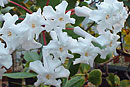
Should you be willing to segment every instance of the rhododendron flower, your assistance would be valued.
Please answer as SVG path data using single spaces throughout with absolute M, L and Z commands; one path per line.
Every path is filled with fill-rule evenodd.
M 46 31 L 49 32 L 54 29 L 54 30 L 58 29 L 55 27 L 60 27 L 61 31 L 63 28 L 64 30 L 67 23 L 71 23 L 74 24 L 75 23 L 75 19 L 74 18 L 70 18 L 71 12 L 72 11 L 67 11 L 69 12 L 65 13 L 66 7 L 67 9 L 68 3 L 66 1 L 62 1 L 60 4 L 55 7 L 56 11 L 50 6 L 45 6 L 43 9 L 43 16 L 46 18 L 50 25 L 47 26 Z
M 38 73 L 37 79 L 38 77 L 37 83 L 36 81 L 34 85 L 37 86 L 38 86 L 42 83 L 44 83 L 46 85 L 53 85 L 57 87 L 60 87 L 61 81 L 60 79 L 57 79 L 63 77 L 68 77 L 70 73 L 69 71 L 62 66 L 61 65 L 60 67 L 61 63 L 58 59 L 59 58 L 53 58 L 53 57 L 49 55 L 49 56 L 44 57 L 43 59 L 44 63 L 44 67 L 41 61 L 37 61 L 39 60 L 30 63 L 30 67 L 29 68 L 37 73 Z
M 124 25 L 124 23 L 126 20 L 126 19 L 128 16 L 126 8 L 122 6 L 124 5 L 123 2 L 119 2 L 116 0 L 104 0 L 104 2 L 103 2 L 99 5 L 97 5 L 98 9 L 99 10 L 93 10 L 90 15 L 90 19 L 94 21 L 98 24 L 97 29 L 99 32 L 100 33 L 106 32 L 105 31 L 105 30 L 110 29 L 111 31 L 112 29 L 114 33 L 118 33 Z M 118 28 L 117 26 L 118 24 Z
M 5 6 L 3 5 L 8 3 L 8 0 L 0 0 L 0 6 L 4 7 Z
M 15 22 L 18 20 L 18 16 L 17 15 L 13 15 L 13 17 L 10 13 L 6 13 L 3 17 L 4 21 L 5 21 L 3 26 L 1 30 L 0 29 L 0 34 L 2 34 L 2 36 L 0 36 L 6 43 L 7 45 L 7 47 L 10 51 L 10 55 L 19 45 L 19 39 L 16 31 L 14 27 L 15 26 Z
M 43 49 L 50 50 L 49 52 L 53 54 L 56 58 L 59 58 L 59 56 L 62 62 L 63 63 L 64 63 L 66 58 L 69 57 L 69 58 L 73 58 L 73 55 L 68 53 L 69 50 L 75 49 L 78 45 L 77 40 L 76 39 L 72 39 L 72 38 L 68 36 L 66 32 L 59 32 L 57 35 L 55 31 L 52 31 L 51 34 L 51 36 L 53 40 L 52 39 L 48 45 L 43 47 Z
M 44 30 L 46 29 L 41 25 L 46 25 L 47 23 L 43 17 L 42 17 L 41 13 L 41 9 L 39 7 L 38 11 L 31 14 L 26 14 L 26 16 L 24 20 L 20 23 L 19 24 L 18 26 L 24 28 L 22 29 L 26 28 L 27 30 L 26 34 L 24 34 L 28 37 L 25 37 L 29 39 L 27 40 L 33 39 L 35 36 L 36 34 L 36 39 L 38 39 L 40 33 Z
M 108 54 L 112 52 L 114 52 L 114 54 L 118 54 L 116 53 L 116 49 L 119 45 L 121 43 L 117 41 L 119 38 L 119 36 L 115 34 L 113 34 L 108 31 L 109 32 L 106 32 L 102 34 L 98 37 L 97 36 L 96 42 L 98 42 L 102 47 L 106 47 L 103 49 L 101 49 L 101 54 L 100 52 L 101 58 L 105 59 Z
M 92 39 L 88 37 L 88 39 L 78 38 L 79 48 L 78 46 L 77 50 L 72 50 L 73 53 L 77 53 L 81 55 L 80 58 L 75 59 L 75 60 L 73 64 L 84 63 L 88 64 L 92 67 L 93 67 L 93 63 L 95 58 L 98 54 L 99 52 L 100 54 L 100 49 L 99 48 L 94 46 L 91 42 L 92 42 Z

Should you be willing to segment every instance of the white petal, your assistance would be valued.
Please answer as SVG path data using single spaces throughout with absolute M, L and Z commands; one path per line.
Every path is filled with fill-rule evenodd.
M 85 31 L 83 30 L 79 27 L 75 27 L 74 30 L 75 33 L 81 36 L 89 38 L 94 38 L 94 37 Z
M 61 66 L 55 69 L 55 77 L 54 75 L 55 78 L 68 77 L 70 73 L 69 70 L 66 69 L 62 66 Z
M 65 11 L 68 5 L 67 1 L 62 1 L 60 4 L 55 7 L 56 11 L 61 13 L 65 13 Z
M 45 6 L 43 9 L 43 16 L 47 19 L 54 19 L 54 17 L 56 13 L 52 7 L 50 6 Z
M 90 16 L 90 13 L 93 11 L 87 7 L 83 6 L 84 7 L 75 7 L 75 11 L 76 15 L 86 17 Z
M 51 37 L 53 40 L 57 40 L 57 35 L 55 31 L 51 31 L 50 33 Z
M 45 71 L 43 65 L 41 61 L 37 60 L 38 61 L 31 62 L 29 65 L 29 69 L 34 71 L 35 72 L 39 74 L 43 74 Z
M 8 70 L 12 65 L 12 59 L 11 55 L 7 55 L 5 56 L 0 56 L 0 65 L 2 65 L 6 67 Z

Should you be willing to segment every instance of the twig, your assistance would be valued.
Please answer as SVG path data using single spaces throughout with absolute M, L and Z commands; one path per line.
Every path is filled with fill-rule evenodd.
M 31 14 L 32 14 L 32 12 L 23 6 L 15 2 L 11 1 L 8 1 L 11 3 L 18 6 L 26 11 Z
M 124 52 L 124 51 L 117 49 L 116 48 L 117 53 L 122 55 L 125 56 L 130 57 L 130 54 Z
M 90 29 L 95 23 L 94 21 L 87 29 L 84 30 L 86 30 Z

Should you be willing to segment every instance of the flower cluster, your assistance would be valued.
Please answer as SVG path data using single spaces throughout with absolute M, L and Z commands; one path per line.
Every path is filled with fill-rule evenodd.
M 94 21 L 97 23 L 97 28 L 99 35 L 98 37 L 95 37 L 83 30 L 79 27 L 74 27 L 74 32 L 79 35 L 82 36 L 77 39 L 74 39 L 65 32 L 61 31 L 66 28 L 66 24 L 75 24 L 75 19 L 70 17 L 71 13 L 71 11 L 66 11 L 68 4 L 66 1 L 62 1 L 60 4 L 55 7 L 55 11 L 51 6 L 45 6 L 43 9 L 43 13 L 40 8 L 35 12 L 31 14 L 26 14 L 26 16 L 24 20 L 20 23 L 15 23 L 18 19 L 18 15 L 13 15 L 13 16 L 9 13 L 7 13 L 3 16 L 4 22 L 3 26 L 0 31 L 1 36 L 0 37 L 7 44 L 0 43 L 0 46 L 2 50 L 0 53 L 0 66 L 1 67 L 0 72 L 0 76 L 5 72 L 5 68 L 9 69 L 10 68 L 12 64 L 12 60 L 11 55 L 16 49 L 21 49 L 28 50 L 32 49 L 41 48 L 42 44 L 38 42 L 37 41 L 39 37 L 39 34 L 43 31 L 49 32 L 52 39 L 47 45 L 43 46 L 42 50 L 43 58 L 43 64 L 42 62 L 38 60 L 30 63 L 29 68 L 31 70 L 32 70 L 38 74 L 37 77 L 38 79 L 36 83 L 35 81 L 35 86 L 39 86 L 42 82 L 43 83 L 47 85 L 53 85 L 57 87 L 60 87 L 61 81 L 59 78 L 66 77 L 68 77 L 70 73 L 62 64 L 64 64 L 67 57 L 68 58 L 72 58 L 74 57 L 73 53 L 81 54 L 80 55 L 80 57 L 75 59 L 75 61 L 73 61 L 73 64 L 83 63 L 88 64 L 92 67 L 93 67 L 93 62 L 97 55 L 101 55 L 100 58 L 105 59 L 108 54 L 114 52 L 112 53 L 116 54 L 116 49 L 120 42 L 118 41 L 119 37 L 116 33 L 120 32 L 128 15 L 126 10 L 124 6 L 123 8 L 123 3 L 116 0 L 105 0 L 99 5 L 97 5 L 98 9 L 96 10 L 92 10 L 89 8 L 84 6 L 82 7 L 75 7 L 75 11 L 77 16 L 80 16 L 87 17 L 89 20 Z M 93 42 L 96 43 L 100 44 L 102 48 L 98 48 L 100 47 L 94 45 Z M 0 3 L 3 7 L 4 0 L 2 0 Z
M 123 2 L 119 2 L 116 0 L 103 0 L 105 1 L 100 3 L 102 4 L 98 5 L 97 3 L 97 8 L 99 9 L 95 10 L 91 10 L 90 8 L 84 6 L 82 7 L 76 7 L 75 10 L 77 15 L 80 16 L 86 17 L 87 19 L 93 21 L 97 23 L 97 30 L 100 36 L 97 37 L 94 41 L 98 43 L 103 47 L 106 47 L 102 49 L 101 50 L 101 58 L 106 58 L 106 55 L 110 53 L 110 52 L 114 52 L 114 54 L 117 54 L 116 51 L 117 46 L 121 43 L 119 41 L 118 43 L 119 35 L 116 34 L 121 31 L 121 30 L 124 26 L 124 22 L 125 22 L 128 16 L 127 12 L 125 7 L 123 7 Z

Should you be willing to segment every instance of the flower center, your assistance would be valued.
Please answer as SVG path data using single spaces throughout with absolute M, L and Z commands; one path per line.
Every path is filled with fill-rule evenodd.
M 111 17 L 109 15 L 106 15 L 106 20 L 107 20 Z
M 60 21 L 64 21 L 64 18 L 60 17 L 62 18 L 59 18 Z
M 88 52 L 86 52 L 85 54 L 86 58 L 88 56 Z
M 112 47 L 112 41 L 111 41 L 109 46 Z
M 12 32 L 8 31 L 7 35 L 8 33 L 8 36 L 12 36 Z
M 32 28 L 35 28 L 37 26 L 34 24 L 32 24 Z
M 61 53 L 63 50 L 63 48 L 61 47 L 59 49 Z
M 48 80 L 52 77 L 48 74 L 47 73 L 46 77 Z

